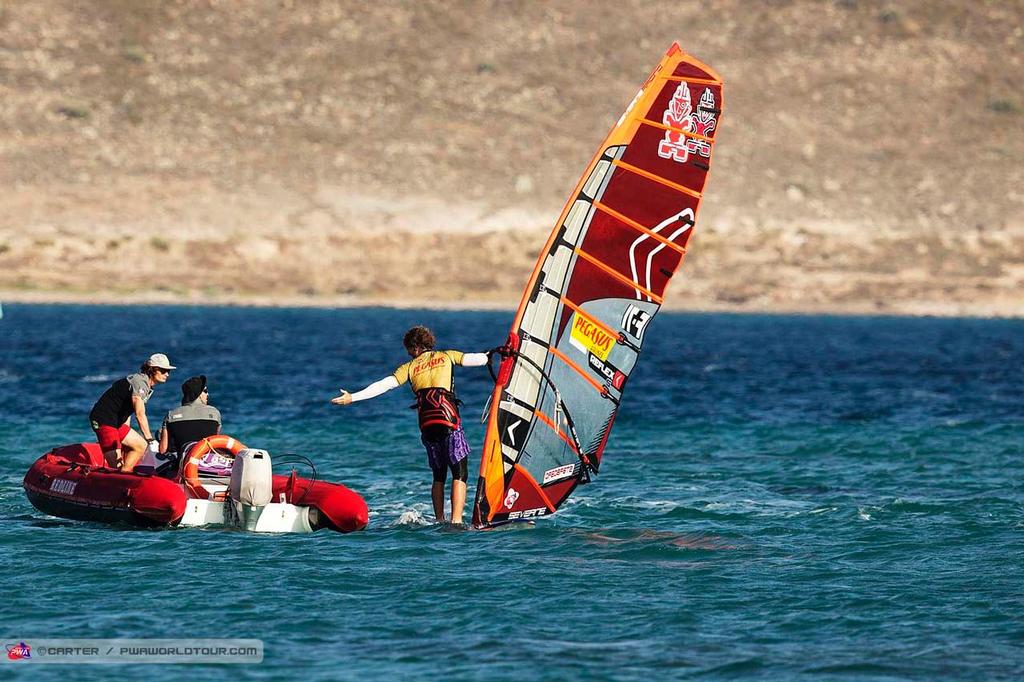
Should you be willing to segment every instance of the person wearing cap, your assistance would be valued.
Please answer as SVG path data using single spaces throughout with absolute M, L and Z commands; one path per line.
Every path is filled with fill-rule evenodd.
M 172 452 L 180 456 L 186 445 L 219 433 L 221 426 L 221 414 L 217 408 L 209 404 L 209 391 L 206 375 L 192 376 L 182 384 L 182 397 L 181 406 L 168 412 L 162 424 L 159 451 L 163 453 Z
M 96 402 L 89 415 L 90 422 L 108 465 L 126 472 L 131 472 L 143 456 L 148 442 L 154 440 L 146 414 L 145 406 L 152 394 L 154 386 L 167 381 L 171 371 L 175 368 L 164 353 L 155 353 L 142 364 L 139 372 L 115 381 Z M 137 419 L 138 432 L 129 427 L 132 415 Z

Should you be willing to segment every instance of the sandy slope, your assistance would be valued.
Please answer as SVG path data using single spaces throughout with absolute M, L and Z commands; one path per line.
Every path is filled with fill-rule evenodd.
M 303 2 L 78 2 L 0 3 L 0 295 L 7 299 L 170 300 L 512 306 L 570 187 L 652 64 L 673 39 L 718 68 L 727 80 L 727 104 L 713 170 L 691 254 L 667 301 L 672 308 L 996 314 L 1024 313 L 1024 28 L 1024 3 L 876 2 L 599 2 L 370 5 Z

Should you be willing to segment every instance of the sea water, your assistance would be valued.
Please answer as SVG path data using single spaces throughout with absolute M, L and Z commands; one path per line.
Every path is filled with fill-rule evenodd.
M 503 343 L 512 316 L 506 312 L 9 305 L 0 324 L 0 625 L 7 644 L 39 638 L 256 638 L 264 641 L 264 663 L 245 666 L 36 666 L 19 674 L 92 680 L 144 676 L 155 681 L 201 675 L 247 679 L 648 679 L 760 677 L 766 679 L 1020 679 L 1024 667 L 1024 320 L 661 314 L 653 322 L 606 451 L 601 473 L 552 517 L 507 533 L 457 530 L 431 523 L 430 478 L 407 388 L 344 409 L 328 403 L 341 387 L 354 390 L 385 376 L 405 359 L 401 336 L 411 324 L 429 324 L 443 347 L 477 352 Z M 364 495 L 371 511 L 365 533 L 266 536 L 213 529 L 138 530 L 50 518 L 31 507 L 20 485 L 25 471 L 42 452 L 57 444 L 92 439 L 86 416 L 97 396 L 154 352 L 166 352 L 178 368 L 147 406 L 153 424 L 178 402 L 183 379 L 205 373 L 226 432 L 274 454 L 299 453 L 315 460 L 319 477 L 344 483 Z M 483 429 L 478 420 L 492 384 L 485 368 L 463 368 L 456 373 L 472 455 L 470 497 L 475 487 Z M 5 662 L 1 675 L 18 673 L 17 662 Z

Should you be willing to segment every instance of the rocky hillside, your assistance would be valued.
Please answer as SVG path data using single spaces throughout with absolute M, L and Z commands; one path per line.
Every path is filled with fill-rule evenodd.
M 0 298 L 11 299 L 169 300 L 464 305 L 513 305 L 561 205 L 605 133 L 672 40 L 715 67 L 726 80 L 726 103 L 713 170 L 691 253 L 669 296 L 670 306 L 705 309 L 878 311 L 1024 315 L 1024 3 L 836 0 L 675 2 L 639 1 L 348 3 L 276 0 L 243 2 L 127 0 L 0 2 Z

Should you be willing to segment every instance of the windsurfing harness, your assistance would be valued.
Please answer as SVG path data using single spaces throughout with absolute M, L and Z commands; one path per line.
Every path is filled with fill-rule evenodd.
M 440 440 L 448 436 L 452 432 L 459 428 L 461 421 L 458 404 L 461 402 L 452 391 L 439 387 L 431 387 L 416 392 L 416 408 L 418 412 L 419 427 L 423 436 L 431 440 Z
M 486 364 L 488 355 L 484 354 L 465 354 L 455 350 L 437 351 L 432 350 L 423 353 L 397 369 L 393 375 L 401 384 L 408 380 L 414 391 L 416 402 L 413 406 L 417 411 L 421 433 L 426 440 L 442 441 L 460 427 L 459 401 L 454 392 L 454 364 L 473 366 Z

